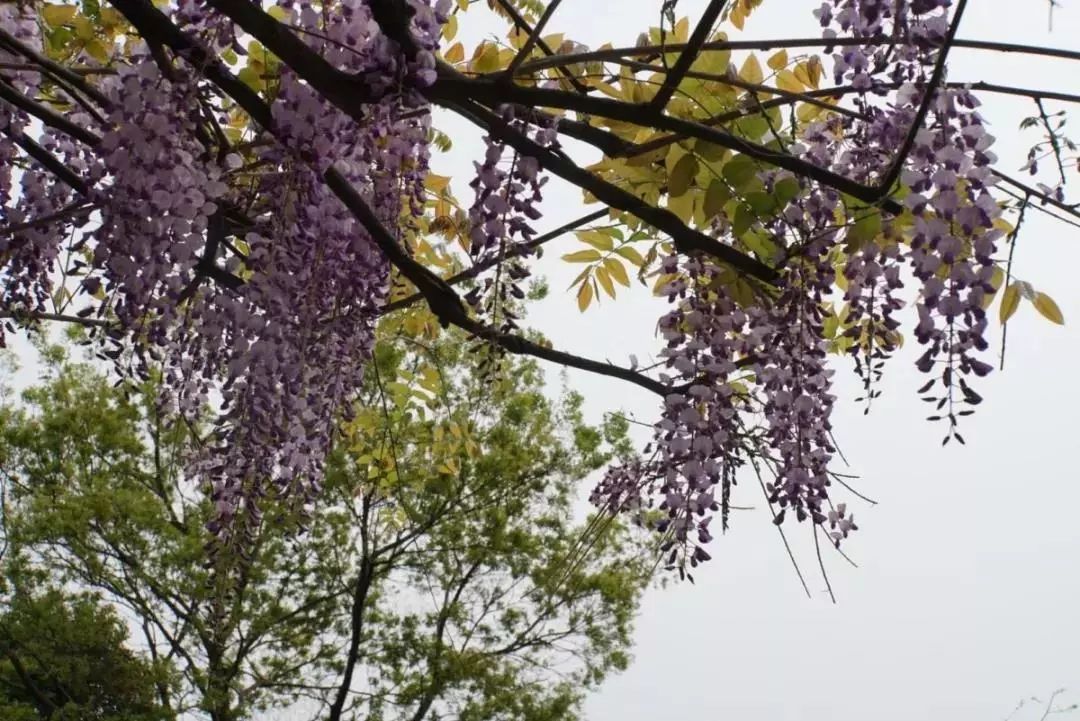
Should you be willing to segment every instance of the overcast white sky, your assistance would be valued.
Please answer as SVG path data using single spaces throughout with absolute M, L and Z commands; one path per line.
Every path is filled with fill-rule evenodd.
M 898 354 L 886 372 L 885 394 L 869 418 L 863 418 L 847 362 L 841 361 L 836 435 L 864 491 L 881 502 L 873 509 L 855 505 L 861 529 L 847 546 L 861 568 L 848 568 L 834 555 L 827 560 L 838 603 L 829 603 L 806 532 L 795 533 L 795 545 L 815 597 L 806 599 L 750 478 L 739 489 L 741 501 L 759 510 L 735 515 L 733 531 L 712 543 L 713 562 L 697 574 L 698 583 L 649 593 L 638 624 L 634 665 L 589 698 L 589 721 L 653 721 L 666 718 L 735 719 L 742 721 L 909 721 L 916 719 L 982 721 L 1005 718 L 1021 698 L 1070 685 L 1080 700 L 1080 535 L 1075 518 L 1080 498 L 1076 454 L 1080 304 L 1074 271 L 1080 231 L 1029 212 L 1017 255 L 1016 274 L 1057 299 L 1069 324 L 1063 329 L 1043 321 L 1026 302 L 1011 323 L 1006 371 L 980 383 L 986 403 L 961 429 L 969 444 L 940 448 L 941 429 L 924 421 L 926 410 L 914 391 L 924 381 L 914 369 L 912 347 Z M 572 236 L 553 244 L 541 268 L 551 281 L 552 296 L 530 312 L 529 320 L 562 348 L 623 363 L 631 352 L 645 359 L 656 348 L 652 335 L 657 306 L 643 289 L 580 316 L 566 288 L 574 273 L 557 255 L 579 246 Z M 1068 0 L 1055 12 L 1053 32 L 1048 31 L 1046 1 L 971 0 L 959 36 L 1080 49 L 1080 7 Z M 632 44 L 640 31 L 657 22 L 660 0 L 565 0 L 549 26 L 591 46 Z M 955 50 L 949 79 L 1009 83 L 1080 93 L 1080 64 Z M 587 394 L 590 414 L 622 409 L 648 422 L 656 417 L 655 397 L 628 384 L 573 372 L 570 381 Z M 767 0 L 746 25 L 745 38 L 817 35 L 811 0 Z M 987 97 L 985 109 L 1007 170 L 1018 169 L 1031 139 L 1016 129 L 1031 106 Z M 585 213 L 578 193 L 551 184 L 540 231 Z M 475 133 L 463 123 L 451 121 L 461 158 L 475 153 Z M 677 11 L 695 18 L 704 0 L 681 0 Z M 444 160 L 439 170 L 468 179 L 468 167 Z M 1015 717 L 1038 719 L 1042 712 L 1030 707 Z

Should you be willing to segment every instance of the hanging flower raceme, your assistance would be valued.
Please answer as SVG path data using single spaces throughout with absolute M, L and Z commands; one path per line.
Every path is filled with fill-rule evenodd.
M 526 261 L 533 252 L 527 242 L 536 234 L 530 223 L 541 216 L 536 204 L 542 201 L 542 189 L 546 182 L 539 159 L 508 149 L 505 143 L 490 135 L 484 138 L 486 149 L 482 162 L 474 162 L 476 174 L 470 185 L 476 195 L 468 213 L 470 252 L 474 262 L 494 265 L 494 270 L 481 277 L 476 287 L 466 295 L 466 301 L 478 311 L 488 314 L 500 330 L 507 332 L 517 328 L 517 317 L 510 305 L 517 299 L 524 299 L 525 292 L 521 285 L 530 274 Z M 537 145 L 546 148 L 558 148 L 556 119 L 542 119 L 536 125 L 516 116 L 514 108 L 506 104 L 499 108 L 500 117 L 514 130 L 531 137 Z
M 930 396 L 941 412 L 931 418 L 949 421 L 948 438 L 963 440 L 956 432 L 957 416 L 971 412 L 955 406 L 980 402 L 964 376 L 986 374 L 992 367 L 976 355 L 987 348 L 984 302 L 993 290 L 993 256 L 1002 232 L 994 227 L 1001 210 L 989 191 L 995 180 L 989 166 L 997 159 L 989 149 L 993 142 L 976 110 L 978 101 L 967 88 L 935 88 L 925 124 L 917 131 L 900 180 L 911 191 L 904 203 L 916 216 L 915 229 L 896 227 L 896 219 L 886 218 L 881 234 L 850 255 L 844 270 L 851 321 L 862 322 L 851 351 L 864 354 L 859 367 L 871 398 L 870 383 L 894 344 L 892 311 L 899 307 L 891 292 L 900 287 L 898 260 L 906 259 L 923 289 L 916 305 L 919 321 L 915 339 L 928 346 L 917 365 L 924 373 L 940 369 L 941 396 Z M 916 119 L 948 29 L 950 0 L 931 0 L 897 3 L 848 0 L 824 5 L 818 13 L 823 25 L 832 25 L 856 37 L 893 36 L 906 39 L 901 45 L 847 49 L 833 56 L 837 84 L 846 82 L 866 91 L 855 99 L 863 119 L 846 120 L 847 148 L 833 169 L 863 183 L 874 183 L 894 162 L 895 149 L 903 147 Z M 883 95 L 890 100 L 884 106 L 877 98 Z M 925 393 L 934 385 L 933 380 L 922 388 Z M 907 237 L 910 250 L 899 245 Z M 888 87 L 897 88 L 891 95 L 883 92 Z M 836 33 L 828 27 L 826 37 Z
M 279 5 L 300 38 L 335 67 L 370 83 L 373 98 L 358 121 L 324 100 L 288 68 L 273 68 L 272 125 L 238 148 L 221 133 L 231 113 L 189 60 L 131 42 L 114 72 L 97 78 L 104 123 L 79 115 L 69 116 L 101 138 L 85 144 L 48 130 L 40 143 L 84 180 L 86 198 L 99 208 L 100 225 L 73 241 L 90 250 L 91 266 L 81 286 L 87 295 L 107 299 L 88 309 L 116 328 L 101 334 L 105 352 L 126 373 L 140 378 L 160 369 L 165 381 L 162 402 L 193 420 L 208 406 L 221 409 L 208 440 L 193 462 L 217 509 L 210 526 L 224 544 L 239 540 L 258 525 L 262 495 L 291 498 L 302 512 L 316 496 L 336 417 L 347 413 L 373 350 L 375 321 L 388 293 L 389 266 L 366 230 L 326 187 L 322 175 L 332 167 L 362 196 L 385 226 L 398 231 L 403 246 L 423 210 L 431 118 L 417 89 L 433 82 L 434 54 L 450 4 L 409 0 L 414 12 L 410 29 L 419 52 L 407 60 L 398 44 L 383 35 L 365 0 L 344 0 L 331 7 L 283 0 Z M 66 226 L 41 223 L 13 238 L 7 254 L 4 311 L 43 310 L 66 239 Z M 45 170 L 31 165 L 23 174 L 17 202 L 4 185 L 4 222 L 15 224 L 50 215 L 72 200 L 73 193 Z M 182 31 L 211 54 L 239 48 L 234 23 L 202 1 L 184 0 L 169 12 Z M 35 22 L 16 16 L 17 6 L 0 8 L 5 29 L 39 48 Z M 2 138 L 28 127 L 26 115 L 0 102 Z M 9 183 L 15 145 L 0 145 L 4 183 Z M 40 75 L 17 73 L 11 82 L 34 83 Z M 137 340 L 131 355 L 119 341 L 124 336 Z

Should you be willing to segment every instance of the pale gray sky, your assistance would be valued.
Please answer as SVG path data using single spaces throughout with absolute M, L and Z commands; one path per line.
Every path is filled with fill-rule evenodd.
M 1068 324 L 1064 329 L 1045 322 L 1025 302 L 1011 324 L 1006 370 L 980 382 L 986 402 L 962 427 L 968 446 L 940 448 L 940 428 L 924 421 L 926 409 L 914 392 L 924 379 L 913 369 L 913 347 L 900 352 L 887 370 L 884 395 L 869 417 L 863 417 L 847 362 L 841 360 L 836 435 L 864 491 L 881 502 L 874 509 L 855 504 L 861 528 L 846 548 L 861 565 L 852 570 L 833 554 L 827 560 L 838 604 L 828 602 L 805 527 L 789 529 L 815 598 L 805 598 L 751 478 L 739 488 L 739 500 L 759 510 L 735 515 L 733 531 L 712 543 L 713 562 L 697 574 L 698 583 L 650 593 L 639 618 L 633 666 L 590 697 L 586 708 L 589 721 L 653 721 L 666 718 L 727 719 L 742 721 L 984 721 L 1004 718 L 1022 697 L 1069 685 L 1080 698 L 1080 536 L 1074 515 L 1080 504 L 1080 476 L 1076 462 L 1080 302 L 1073 269 L 1080 232 L 1029 211 L 1014 271 L 1058 300 Z M 528 319 L 562 348 L 623 363 L 631 352 L 646 359 L 657 347 L 651 334 L 659 308 L 643 289 L 580 315 L 566 289 L 575 272 L 557 256 L 579 245 L 570 237 L 551 246 L 541 268 L 551 281 L 552 296 L 532 310 Z M 972 0 L 960 36 L 1080 49 L 1080 7 L 1068 0 L 1055 12 L 1053 32 L 1048 32 L 1046 1 Z M 588 44 L 632 44 L 638 33 L 657 20 L 659 0 L 565 0 L 549 27 Z M 949 79 L 998 82 L 1080 93 L 1080 63 L 954 50 Z M 654 396 L 627 384 L 573 371 L 570 381 L 587 394 L 590 414 L 621 408 L 651 422 L 657 410 Z M 809 0 L 767 0 L 747 24 L 745 37 L 809 36 L 820 32 L 809 12 L 818 4 Z M 1016 129 L 1031 105 L 986 96 L 986 110 L 1006 170 L 1018 169 L 1031 142 Z M 583 214 L 580 195 L 552 182 L 540 231 Z M 473 130 L 457 121 L 451 123 L 462 160 L 476 149 Z M 681 0 L 677 11 L 695 18 L 703 0 Z M 468 166 L 444 162 L 441 168 L 467 179 Z M 1040 718 L 1032 707 L 1016 718 Z

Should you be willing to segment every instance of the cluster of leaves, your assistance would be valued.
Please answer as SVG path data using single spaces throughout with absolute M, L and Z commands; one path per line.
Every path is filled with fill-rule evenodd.
M 445 717 L 526 719 L 573 718 L 585 690 L 627 664 L 632 621 L 652 568 L 651 554 L 615 522 L 579 524 L 574 507 L 578 479 L 629 450 L 626 423 L 612 419 L 599 428 L 584 423 L 580 397 L 570 393 L 557 403 L 545 398 L 543 376 L 533 362 L 519 362 L 493 385 L 480 382 L 470 370 L 477 360 L 451 338 L 429 345 L 399 336 L 396 325 L 386 324 L 361 403 L 331 457 L 319 513 L 306 533 L 294 536 L 286 523 L 264 524 L 234 592 L 225 601 L 203 559 L 205 500 L 185 473 L 183 461 L 201 431 L 158 411 L 152 385 L 133 395 L 114 387 L 92 367 L 71 362 L 60 349 L 47 350 L 49 369 L 42 383 L 0 410 L 0 464 L 5 475 L 7 563 L 42 588 L 65 584 L 98 592 L 106 603 L 134 615 L 146 659 L 136 661 L 160 713 L 207 713 L 212 719 L 239 719 L 301 701 L 294 713 L 328 719 Z M 146 721 L 157 716 L 102 716 L 102 721 Z M 108 646 L 123 639 L 86 628 Z M 268 505 L 271 517 L 288 506 Z M 114 623 L 106 612 L 96 623 Z

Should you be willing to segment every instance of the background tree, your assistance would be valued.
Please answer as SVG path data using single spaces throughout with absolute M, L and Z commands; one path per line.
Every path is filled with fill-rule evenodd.
M 127 632 L 116 612 L 90 594 L 65 595 L 56 589 L 11 588 L 9 584 L 0 616 L 0 714 L 6 721 L 34 721 L 41 718 L 56 721 L 164 721 L 176 718 L 167 705 L 168 697 L 158 698 L 154 669 L 127 646 Z M 13 580 L 10 571 L 5 581 Z
M 494 380 L 472 372 L 480 357 L 452 339 L 429 346 L 403 337 L 388 323 L 362 401 L 331 458 L 321 505 L 305 534 L 290 534 L 291 523 L 264 524 L 230 594 L 221 594 L 205 564 L 207 504 L 183 469 L 200 430 L 162 413 L 152 387 L 128 396 L 92 369 L 51 350 L 48 377 L 0 414 L 0 463 L 8 480 L 8 537 L 36 570 L 52 579 L 99 592 L 139 628 L 150 665 L 177 668 L 178 686 L 159 676 L 156 693 L 169 709 L 225 721 L 298 702 L 294 717 L 416 719 L 454 716 L 481 719 L 560 719 L 573 717 L 584 692 L 627 662 L 632 618 L 653 566 L 649 552 L 616 523 L 578 523 L 576 481 L 628 449 L 625 423 L 613 419 L 600 428 L 583 423 L 579 397 L 568 393 L 559 403 L 546 400 L 542 376 L 533 363 L 513 362 Z M 268 513 L 291 514 L 288 503 L 269 504 Z

